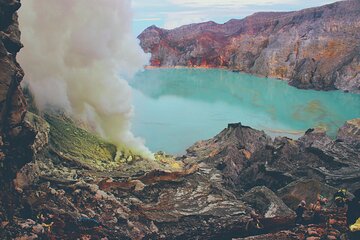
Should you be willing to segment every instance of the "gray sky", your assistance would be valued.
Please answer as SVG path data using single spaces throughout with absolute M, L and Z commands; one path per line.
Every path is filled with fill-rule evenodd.
M 291 11 L 323 5 L 337 1 L 334 0 L 264 0 L 132 0 L 132 5 L 134 13 L 133 26 L 134 35 L 137 35 L 148 26 L 155 25 L 169 29 L 177 27 L 186 24 L 212 20 L 219 23 L 223 23 L 233 18 L 241 19 L 256 12 L 265 11 Z

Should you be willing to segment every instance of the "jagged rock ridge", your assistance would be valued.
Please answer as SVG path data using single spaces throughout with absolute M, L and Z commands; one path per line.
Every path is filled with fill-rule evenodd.
M 208 22 L 183 26 L 172 30 L 167 30 L 152 26 L 143 31 L 139 36 L 140 44 L 144 51 L 151 54 L 151 66 L 217 67 L 222 67 L 263 76 L 290 80 L 290 84 L 299 88 L 310 88 L 320 90 L 340 89 L 360 93 L 360 87 L 360 2 L 356 0 L 350 0 L 331 4 L 320 7 L 307 9 L 295 12 L 265 13 L 257 13 L 241 20 L 231 20 L 223 24 Z
M 351 190 L 360 189 L 360 152 L 358 136 L 359 125 L 354 124 L 359 120 L 350 120 L 339 130 L 337 138 L 332 140 L 322 129 L 309 129 L 298 141 L 285 137 L 277 137 L 273 140 L 262 131 L 257 130 L 238 124 L 231 124 L 215 137 L 206 141 L 200 141 L 189 148 L 185 162 L 201 161 L 221 171 L 227 186 L 238 191 L 248 190 L 256 186 L 263 185 L 275 191 L 301 178 L 310 179 L 317 179 L 336 187 L 346 187 Z M 344 130 L 347 138 L 343 140 Z

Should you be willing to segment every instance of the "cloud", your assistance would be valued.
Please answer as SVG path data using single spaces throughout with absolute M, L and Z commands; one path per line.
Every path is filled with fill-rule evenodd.
M 193 11 L 186 11 L 182 12 L 172 13 L 167 13 L 165 17 L 165 22 L 163 27 L 166 29 L 172 29 L 180 26 L 189 24 L 194 23 L 204 22 L 209 20 L 209 17 L 199 12 Z
M 156 7 L 160 7 L 164 6 L 164 1 L 160 1 L 154 0 L 156 1 L 142 0 L 132 0 L 131 3 L 132 8 L 145 8 L 152 7 L 150 8 Z
M 170 0 L 171 3 L 175 5 L 180 5 L 189 7 L 194 8 L 220 7 L 225 8 L 236 8 L 243 7 L 251 5 L 261 5 L 282 4 L 292 4 L 300 1 L 298 0 L 251 0 L 253 1 L 243 0 Z
M 207 21 L 211 20 L 219 23 L 223 23 L 233 18 L 240 19 L 250 15 L 256 12 L 267 11 L 288 11 L 299 10 L 303 8 L 312 7 L 316 5 L 321 5 L 337 1 L 335 0 L 319 0 L 316 4 L 309 0 L 254 0 L 250 1 L 240 0 L 168 0 L 169 10 L 164 16 L 164 28 L 170 29 L 178 27 L 182 25 Z
M 320 0 L 316 1 L 310 0 L 229 0 L 147 0 L 132 0 L 132 5 L 136 19 L 148 19 L 148 21 L 143 21 L 143 23 L 156 24 L 160 27 L 171 29 L 185 24 L 194 23 L 212 20 L 219 23 L 223 23 L 233 18 L 240 19 L 257 12 L 270 11 L 292 11 L 310 7 L 318 6 L 338 1 L 336 0 Z M 144 24 L 140 25 L 142 21 L 137 21 L 135 24 L 135 28 L 140 31 L 141 31 L 148 26 Z M 149 20 L 153 18 L 155 20 Z
M 136 22 L 145 21 L 159 21 L 162 19 L 160 17 L 156 17 L 150 18 L 151 17 L 147 18 L 139 18 L 132 20 Z

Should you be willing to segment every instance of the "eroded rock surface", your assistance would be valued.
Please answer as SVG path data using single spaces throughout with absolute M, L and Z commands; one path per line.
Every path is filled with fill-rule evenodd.
M 307 9 L 295 12 L 271 13 L 257 13 L 241 20 L 231 20 L 223 24 L 208 22 L 183 26 L 172 30 L 167 30 L 152 26 L 143 31 L 139 36 L 140 44 L 144 51 L 151 54 L 151 66 L 222 67 L 264 76 L 290 80 L 290 84 L 299 88 L 309 88 L 321 90 L 339 89 L 360 93 L 360 44 L 359 40 L 360 20 L 360 2 L 356 0 L 338 2 L 320 7 Z
M 314 201 L 318 192 L 330 198 L 335 189 L 330 186 L 326 188 L 315 180 L 300 180 L 304 178 L 313 178 L 328 182 L 332 185 L 356 188 L 357 181 L 351 178 L 349 170 L 358 170 L 358 159 L 344 159 L 349 153 L 357 157 L 358 152 L 345 142 L 330 139 L 321 130 L 309 130 L 299 141 L 281 137 L 273 140 L 263 132 L 238 124 L 229 124 L 229 126 L 212 139 L 196 143 L 182 159 L 184 163 L 183 170 L 170 171 L 154 170 L 129 177 L 122 176 L 120 169 L 116 172 L 102 171 L 72 165 L 68 162 L 58 161 L 46 152 L 38 153 L 35 161 L 26 165 L 18 174 L 16 182 L 20 196 L 21 208 L 14 209 L 15 223 L 8 226 L 3 236 L 10 238 L 25 235 L 37 234 L 39 236 L 58 236 L 69 238 L 79 238 L 89 234 L 95 239 L 103 237 L 116 240 L 120 235 L 122 239 L 209 239 L 214 238 L 229 239 L 254 234 L 245 228 L 252 220 L 250 212 L 257 212 L 264 226 L 261 232 L 280 231 L 271 235 L 275 239 L 288 231 L 287 237 L 302 231 L 305 236 L 313 236 L 307 233 L 308 226 L 294 233 L 294 204 L 300 199 L 299 194 L 310 202 Z M 45 211 L 52 212 L 54 227 L 50 233 L 34 232 L 39 221 L 35 216 Z M 336 219 L 333 227 L 337 237 L 342 233 L 345 223 L 344 219 Z M 319 236 L 330 229 L 325 222 L 312 227 Z M 30 219 L 35 222 L 30 228 L 19 228 L 25 219 Z M 90 227 L 82 222 L 84 218 L 96 221 L 98 226 Z M 323 213 L 331 217 L 336 214 L 331 211 Z M 290 210 L 278 196 L 282 197 L 291 208 Z M 48 131 L 47 127 L 39 128 Z
M 359 149 L 360 147 L 359 143 L 360 141 L 360 119 L 354 119 L 346 122 L 346 124 L 340 128 L 337 135 L 337 139 L 338 139 L 347 143 L 353 145 L 353 147 Z
M 307 237 L 321 237 L 331 232 L 331 236 L 337 237 L 346 232 L 344 213 L 330 208 L 322 213 L 325 219 L 333 219 L 330 226 L 326 221 L 313 225 L 296 227 L 294 223 L 294 204 L 304 195 L 310 204 L 319 192 L 330 198 L 335 188 L 325 187 L 315 180 L 301 180 L 305 178 L 312 178 L 327 182 L 335 187 L 344 186 L 352 189 L 357 187 L 358 181 L 349 174 L 350 170 L 359 170 L 358 159 L 346 159 L 347 155 L 357 156 L 358 152 L 345 142 L 330 139 L 320 130 L 309 130 L 299 141 L 281 137 L 273 140 L 263 132 L 238 124 L 231 124 L 213 139 L 197 143 L 188 150 L 188 154 L 182 157 L 183 165 L 182 170 L 155 170 L 130 176 L 122 175 L 120 171 L 103 171 L 73 165 L 69 162 L 56 159 L 45 149 L 37 153 L 35 159 L 20 170 L 15 181 L 21 204 L 14 208 L 13 221 L 3 228 L 1 238 L 10 239 L 23 236 L 56 237 L 71 239 L 89 237 L 93 239 L 116 239 L 230 239 L 234 237 L 243 237 L 254 234 L 245 227 L 252 221 L 251 212 L 257 212 L 264 227 L 259 233 L 266 234 L 248 239 L 303 239 Z M 50 212 L 53 225 L 51 232 L 41 231 L 43 225 L 37 216 L 45 212 Z M 36 136 L 52 136 L 45 133 L 49 130 L 46 124 L 40 124 L 43 133 Z M 288 206 L 278 197 L 282 197 Z
M 276 194 L 269 189 L 263 186 L 259 186 L 253 188 L 242 196 L 242 200 L 248 203 L 256 209 L 266 218 L 284 218 L 288 220 L 295 216 L 295 213 L 289 207 L 285 205 L 283 201 L 276 196 Z
M 332 187 L 317 180 L 311 179 L 300 179 L 289 184 L 283 188 L 279 189 L 276 194 L 284 201 L 284 203 L 292 209 L 296 209 L 300 201 L 304 200 L 308 203 L 315 203 L 319 195 L 321 195 L 329 200 L 329 204 L 333 204 L 333 196 L 339 189 Z
M 351 190 L 359 189 L 360 150 L 347 142 L 337 139 L 334 140 L 327 136 L 325 132 L 319 129 L 311 129 L 306 132 L 305 135 L 297 140 L 293 140 L 285 137 L 278 137 L 273 140 L 262 131 L 259 131 L 240 124 L 229 124 L 228 128 L 225 129 L 215 137 L 206 141 L 200 141 L 189 148 L 186 156 L 185 161 L 190 162 L 202 162 L 210 164 L 220 171 L 224 178 L 229 189 L 233 189 L 240 192 L 244 190 L 248 190 L 255 186 L 263 185 L 274 191 L 281 188 L 294 181 L 302 178 L 313 179 L 317 179 L 336 187 L 346 186 Z

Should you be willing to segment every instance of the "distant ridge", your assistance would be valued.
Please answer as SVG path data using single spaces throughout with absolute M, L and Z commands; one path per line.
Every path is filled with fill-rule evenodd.
M 171 30 L 167 30 L 152 26 L 143 31 L 139 36 L 140 44 L 144 51 L 151 54 L 151 66 L 222 67 L 268 77 L 273 77 L 288 80 L 290 84 L 299 88 L 309 88 L 319 90 L 326 90 L 339 89 L 352 92 L 360 93 L 360 0 L 349 0 L 293 12 L 265 12 L 257 13 L 240 20 L 232 19 L 223 24 L 218 24 L 212 21 L 182 26 Z

